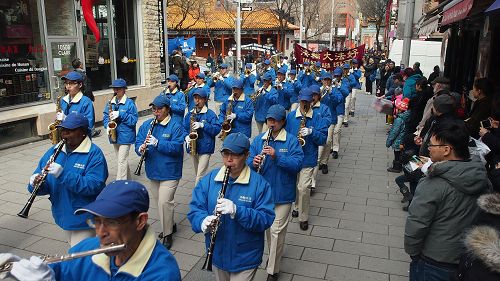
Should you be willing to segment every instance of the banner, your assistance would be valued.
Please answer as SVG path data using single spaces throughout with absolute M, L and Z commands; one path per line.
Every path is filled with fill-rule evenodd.
M 347 62 L 354 58 L 362 60 L 365 50 L 365 46 L 364 44 L 353 49 L 342 51 L 331 51 L 327 50 L 320 52 L 314 52 L 307 49 L 303 47 L 296 43 L 294 47 L 294 52 L 296 60 L 298 64 L 302 64 L 306 61 L 313 63 L 320 61 L 321 63 L 321 67 L 329 71 L 333 71 L 336 67 L 340 67 Z
M 189 58 L 192 54 L 192 53 L 196 51 L 196 40 L 195 36 L 193 36 L 188 39 L 184 39 L 184 37 L 179 37 L 173 38 L 168 40 L 168 52 L 170 56 L 172 52 L 180 47 L 184 55 Z

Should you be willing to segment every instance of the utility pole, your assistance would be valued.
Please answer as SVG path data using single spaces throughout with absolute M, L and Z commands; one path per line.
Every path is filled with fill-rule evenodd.
M 332 0 L 331 3 L 331 17 L 330 32 L 329 49 L 332 50 L 333 44 L 334 26 L 334 16 L 335 0 Z
M 304 6 L 303 0 L 301 0 L 300 3 L 300 24 L 299 41 L 299 45 L 303 46 L 302 45 L 302 40 L 303 24 L 303 17 L 304 11 L 303 4 Z
M 415 4 L 415 0 L 407 0 L 405 9 L 406 13 L 405 18 L 405 23 L 403 47 L 402 58 L 401 62 L 405 67 L 405 68 L 409 66 L 410 55 L 413 26 L 414 12 Z
M 241 60 L 241 0 L 237 0 L 238 2 L 237 9 L 236 28 L 236 64 L 234 67 L 234 73 L 239 73 L 239 63 Z

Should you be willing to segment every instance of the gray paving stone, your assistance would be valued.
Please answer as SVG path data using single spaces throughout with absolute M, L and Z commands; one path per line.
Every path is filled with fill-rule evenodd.
M 178 263 L 181 270 L 186 270 L 184 271 L 189 272 L 198 262 L 201 258 L 198 256 L 191 255 L 180 252 L 176 252 L 175 255 L 174 255 Z
M 287 258 L 282 258 L 282 264 L 281 268 L 283 272 L 294 274 L 299 274 L 303 276 L 318 278 L 324 278 L 327 269 L 327 265 L 325 264 L 300 260 L 291 259 Z
M 399 217 L 385 216 L 370 214 L 366 214 L 365 219 L 365 221 L 370 222 L 381 224 L 391 225 L 398 226 L 404 226 L 407 219 Z
M 376 206 L 362 205 L 350 203 L 345 203 L 344 206 L 344 210 L 348 211 L 357 212 L 367 213 L 383 215 L 388 215 L 388 209 L 389 208 Z
M 404 246 L 404 240 L 402 237 L 385 235 L 378 234 L 366 232 L 363 232 L 362 242 L 364 243 L 382 245 L 390 246 L 399 248 L 403 248 Z
M 341 266 L 356 268 L 358 268 L 359 262 L 359 256 L 357 255 L 340 252 L 322 250 L 306 248 L 302 257 L 302 260 L 311 261 L 320 263 L 324 263 Z
M 404 262 L 396 261 L 385 259 L 371 257 L 361 256 L 360 259 L 360 263 L 359 268 L 362 269 L 371 270 L 386 273 L 400 275 L 404 276 L 408 276 L 408 271 L 409 267 L 407 265 L 409 263 Z M 406 269 L 405 268 L 406 265 Z
M 352 241 L 357 242 L 361 242 L 362 240 L 362 232 L 343 229 L 333 228 L 327 227 L 315 226 L 312 231 L 311 235 L 314 236 L 331 238 Z
M 389 281 L 389 275 L 384 273 L 369 271 L 338 266 L 333 265 L 329 265 L 326 274 L 326 279 L 333 281 L 361 281 L 365 280 L 376 281 Z
M 401 248 L 390 247 L 390 257 L 388 257 L 392 260 L 395 260 L 407 262 L 409 263 L 411 260 L 408 254 Z
M 319 249 L 330 250 L 333 248 L 334 241 L 333 239 L 317 237 L 313 237 L 309 235 L 303 235 L 292 233 L 290 233 L 286 235 L 286 243 L 299 246 L 303 246 L 303 247 Z
M 337 195 L 331 194 L 327 194 L 325 200 L 340 202 L 346 202 L 363 205 L 364 204 L 366 204 L 367 199 L 363 197 L 351 196 Z
M 41 238 L 37 236 L 33 236 L 33 235 L 7 229 L 0 228 L 0 236 L 1 240 L 0 244 L 6 245 L 11 247 L 23 249 L 27 247 L 40 240 Z
M 404 232 L 405 228 L 404 226 L 400 227 L 398 226 L 394 226 L 390 225 L 389 228 L 389 235 L 392 236 L 404 237 Z
M 65 232 L 59 226 L 52 224 L 41 224 L 33 228 L 26 232 L 37 236 L 38 236 L 60 241 L 63 242 L 68 242 L 67 237 Z
M 396 208 L 400 207 L 400 203 L 392 201 L 385 200 L 371 199 L 371 198 L 367 200 L 367 205 L 371 205 L 375 206 L 392 208 Z
M 22 232 L 25 232 L 39 225 L 41 222 L 35 220 L 29 219 L 24 219 L 17 216 L 5 215 L 4 215 L 0 217 L 0 227 L 5 228 Z
M 37 241 L 31 245 L 25 248 L 25 250 L 38 253 L 50 255 L 62 255 L 66 254 L 70 247 L 68 243 L 53 239 L 48 238 L 44 238 L 42 239 Z
M 365 214 L 363 213 L 358 213 L 346 211 L 331 209 L 325 208 L 321 208 L 319 215 L 322 216 L 327 217 L 331 217 L 341 219 L 351 220 L 360 221 L 364 221 Z
M 388 234 L 388 227 L 389 226 L 380 224 L 374 223 L 363 222 L 346 220 L 341 220 L 339 225 L 339 229 L 340 228 L 359 231 L 366 232 L 371 232 L 381 234 Z
M 383 258 L 389 258 L 389 247 L 385 246 L 362 243 L 353 242 L 340 240 L 336 240 L 334 244 L 333 250 L 346 253 L 350 253 L 359 255 Z

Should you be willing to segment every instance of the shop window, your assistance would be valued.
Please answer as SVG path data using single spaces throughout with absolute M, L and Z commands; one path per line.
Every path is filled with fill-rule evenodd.
M 117 77 L 125 79 L 129 85 L 138 85 L 138 61 L 136 25 L 135 6 L 133 0 L 113 0 L 114 11 L 115 35 L 115 48 L 117 71 Z
M 50 94 L 48 90 L 48 77 L 46 53 L 46 47 L 41 35 L 40 19 L 36 0 L 0 0 L 0 108 L 5 107 L 46 100 L 50 98 Z

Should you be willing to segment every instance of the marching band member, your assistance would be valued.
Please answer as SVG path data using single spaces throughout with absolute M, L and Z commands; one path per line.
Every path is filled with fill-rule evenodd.
M 240 78 L 243 82 L 243 93 L 248 96 L 249 96 L 255 92 L 255 89 L 256 75 L 252 73 L 252 64 L 248 62 L 245 66 L 245 70 L 244 71 L 240 76 Z
M 138 155 L 142 155 L 147 149 L 147 156 L 145 159 L 145 168 L 146 174 L 150 182 L 150 190 L 158 204 L 159 215 L 163 231 L 160 235 L 160 239 L 168 250 L 173 244 L 172 234 L 176 229 L 174 222 L 174 197 L 179 181 L 182 176 L 184 132 L 180 123 L 173 122 L 171 116 L 170 101 L 164 94 L 156 97 L 150 105 L 153 111 L 154 117 L 145 121 L 140 127 L 137 136 L 135 146 L 135 150 Z M 147 133 L 152 128 L 150 135 Z
M 209 87 L 214 87 L 215 112 L 219 111 L 221 106 L 227 99 L 231 94 L 231 90 L 234 79 L 233 77 L 229 75 L 228 65 L 226 63 L 222 63 L 219 67 L 219 73 L 212 76 L 212 81 L 209 85 Z
M 253 104 L 249 97 L 243 94 L 243 83 L 240 79 L 236 79 L 233 83 L 232 88 L 232 95 L 227 98 L 220 108 L 219 123 L 223 125 L 224 121 L 230 121 L 232 128 L 230 133 L 235 133 L 240 132 L 244 134 L 248 137 L 252 136 L 251 135 L 251 128 L 252 118 L 254 113 L 254 109 Z
M 258 87 L 262 87 L 265 81 L 264 77 L 268 74 L 270 75 L 271 82 L 274 82 L 276 79 L 276 74 L 275 69 L 270 66 L 270 61 L 271 60 L 267 59 L 263 62 L 265 68 L 264 69 L 264 73 L 261 75 L 260 76 L 258 72 L 257 75 Z
M 261 133 L 268 129 L 264 126 L 267 112 L 270 107 L 278 102 L 278 95 L 276 89 L 272 85 L 273 77 L 268 71 L 262 76 L 263 86 L 254 94 L 255 114 L 255 120 L 257 124 L 258 132 Z
M 210 93 L 210 88 L 206 82 L 205 84 L 206 75 L 202 72 L 201 72 L 196 75 L 195 80 L 195 84 L 187 94 L 188 94 L 188 111 L 190 111 L 195 107 L 194 94 L 196 90 L 203 87 L 208 94 Z M 206 106 L 207 105 L 209 103 L 205 102 Z M 207 97 L 207 102 L 208 100 L 208 95 Z
M 293 135 L 298 136 L 304 153 L 304 158 L 302 164 L 302 168 L 298 175 L 297 184 L 297 192 L 294 209 L 291 216 L 299 218 L 300 226 L 302 230 L 308 230 L 308 221 L 310 198 L 310 190 L 312 183 L 312 176 L 314 168 L 317 164 L 318 154 L 318 147 L 326 142 L 328 126 L 327 122 L 323 121 L 320 115 L 314 112 L 311 107 L 312 95 L 310 88 L 304 88 L 299 95 L 300 105 L 298 109 L 289 113 L 287 117 L 286 126 L 286 131 Z
M 304 68 L 303 71 L 300 72 L 298 79 L 301 82 L 301 86 L 304 88 L 302 89 L 307 88 L 316 83 L 314 74 L 309 61 L 305 61 L 303 64 Z
M 335 92 L 339 90 L 343 97 L 341 103 L 337 104 L 336 108 L 337 120 L 333 131 L 333 135 L 331 152 L 333 159 L 338 159 L 339 154 L 338 154 L 340 147 L 341 131 L 345 114 L 345 110 L 348 97 L 350 93 L 351 85 L 350 79 L 344 75 L 348 74 L 348 70 L 344 69 L 343 71 L 339 66 L 334 71 L 335 84 L 337 85 Z
M 87 238 L 70 249 L 70 253 L 82 253 L 108 246 L 126 244 L 126 249 L 81 257 L 47 265 L 36 255 L 27 260 L 22 260 L 18 257 L 10 255 L 9 259 L 14 262 L 10 274 L 18 280 L 62 280 L 83 281 L 106 280 L 158 280 L 181 281 L 180 271 L 174 256 L 165 249 L 155 237 L 154 232 L 148 224 L 149 197 L 146 188 L 138 182 L 118 180 L 113 182 L 106 186 L 95 200 L 75 211 L 78 217 L 92 217 L 97 237 Z
M 288 74 L 289 76 L 288 83 L 290 83 L 292 88 L 290 101 L 291 105 L 290 109 L 291 111 L 296 110 L 299 104 L 298 100 L 298 96 L 302 86 L 300 81 L 296 78 L 296 69 L 291 69 Z
M 136 132 L 136 124 L 138 120 L 138 115 L 137 108 L 133 100 L 127 97 L 125 93 L 127 88 L 127 84 L 125 80 L 121 79 L 115 79 L 110 87 L 114 90 L 114 96 L 106 105 L 103 112 L 103 124 L 107 131 L 107 135 L 110 136 L 112 130 L 109 126 L 110 121 L 114 122 L 116 126 L 114 134 L 116 139 L 113 141 L 110 137 L 110 142 L 113 146 L 117 159 L 117 169 L 116 180 L 125 180 L 131 178 L 128 162 L 128 158 L 131 144 L 135 144 Z
M 52 205 L 52 213 L 56 224 L 65 230 L 69 245 L 74 246 L 85 238 L 95 236 L 95 230 L 88 225 L 87 220 L 91 217 L 89 214 L 80 216 L 73 215 L 76 209 L 93 201 L 105 186 L 108 175 L 107 163 L 103 153 L 97 145 L 93 144 L 89 136 L 90 129 L 87 117 L 80 113 L 71 112 L 58 127 L 61 129 L 61 138 L 65 143 L 55 160 L 47 167 L 48 175 L 37 195 L 48 195 Z M 51 147 L 40 160 L 36 169 L 30 179 L 27 191 L 32 192 L 34 184 L 40 181 L 42 172 L 52 154 L 54 154 L 56 147 Z
M 362 76 L 362 72 L 359 68 L 359 63 L 357 59 L 352 59 L 352 63 L 353 65 L 351 70 L 349 71 L 352 72 L 348 75 L 351 85 L 351 92 L 349 96 L 346 100 L 346 104 L 344 121 L 343 122 L 345 127 L 349 126 L 348 125 L 348 121 L 350 116 L 354 116 L 356 97 L 357 91 L 361 89 L 361 85 L 359 81 L 360 77 Z M 346 68 L 347 66 L 349 64 L 346 64 Z
M 186 107 L 186 101 L 185 96 L 181 90 L 180 92 L 179 84 L 179 79 L 174 73 L 167 78 L 168 87 L 159 95 L 165 95 L 169 101 L 169 107 L 170 119 L 174 122 L 182 126 L 182 123 Z
M 195 151 L 192 155 L 195 175 L 196 175 L 195 186 L 202 177 L 206 174 L 210 158 L 210 156 L 215 152 L 215 138 L 221 129 L 221 125 L 218 121 L 217 115 L 210 109 L 206 105 L 208 94 L 207 90 L 204 88 L 197 88 L 193 94 L 194 98 L 195 106 L 184 118 L 185 141 L 187 145 L 187 153 L 193 153 L 193 147 L 191 147 L 191 140 L 190 136 L 192 132 L 196 132 L 197 136 L 196 141 Z
M 313 67 L 313 72 L 316 83 L 317 84 L 320 86 L 322 85 L 322 76 L 327 72 L 321 67 L 321 63 L 320 61 L 316 61 Z
M 258 135 L 253 141 L 250 147 L 250 156 L 247 160 L 247 165 L 261 174 L 270 184 L 273 195 L 274 208 L 276 216 L 271 228 L 266 231 L 267 240 L 269 251 L 269 257 L 267 265 L 268 280 L 277 280 L 281 259 L 283 252 L 286 232 L 292 205 L 296 195 L 296 180 L 298 172 L 301 170 L 304 154 L 296 136 L 288 133 L 284 128 L 286 117 L 286 110 L 280 105 L 272 105 L 268 111 L 266 121 L 269 128 L 272 128 L 271 137 L 268 132 Z
M 79 72 L 74 71 L 67 73 L 64 77 L 60 78 L 64 81 L 64 86 L 67 93 L 60 101 L 60 105 L 62 112 L 57 112 L 56 117 L 57 120 L 62 121 L 66 118 L 66 116 L 73 112 L 77 112 L 83 114 L 88 120 L 88 124 L 90 129 L 94 128 L 95 118 L 95 114 L 93 104 L 89 97 L 83 95 L 82 91 L 83 83 L 83 77 Z
M 286 69 L 282 68 L 281 67 L 278 71 L 277 78 L 275 85 L 276 91 L 277 89 L 278 100 L 278 104 L 282 105 L 285 109 L 285 110 L 289 110 L 291 106 L 291 102 L 290 101 L 292 97 L 293 93 L 293 89 L 291 84 L 285 80 L 286 76 Z
M 220 225 L 216 229 L 218 234 L 213 249 L 213 262 L 216 281 L 249 281 L 253 279 L 261 262 L 264 248 L 264 233 L 272 224 L 275 217 L 273 207 L 273 193 L 269 184 L 263 177 L 249 168 L 246 164 L 249 153 L 250 144 L 248 139 L 243 133 L 232 133 L 224 140 L 221 150 L 222 158 L 224 166 L 211 172 L 201 179 L 193 191 L 190 206 L 190 210 L 187 216 L 195 233 L 205 233 L 205 240 L 208 249 L 210 244 L 212 228 L 216 220 L 220 219 Z M 227 191 L 225 195 L 219 196 L 223 182 L 227 183 Z M 226 169 L 230 169 L 226 178 Z

